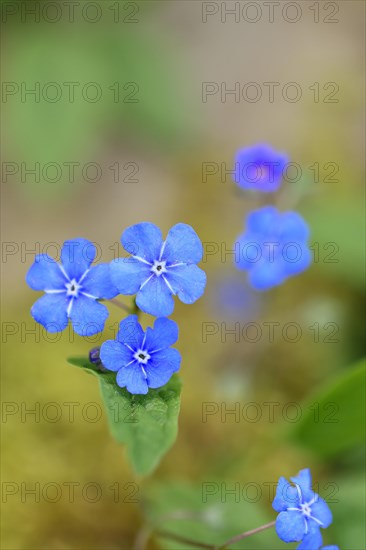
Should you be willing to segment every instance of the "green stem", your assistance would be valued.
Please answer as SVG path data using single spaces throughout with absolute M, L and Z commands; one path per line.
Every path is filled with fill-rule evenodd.
M 136 303 L 136 299 L 135 301 L 134 299 L 133 304 L 131 308 L 131 312 L 132 314 L 136 314 L 139 318 L 139 316 L 141 312 L 141 311 L 137 305 Z
M 245 538 L 270 528 L 274 527 L 276 522 L 274 521 L 273 521 L 269 523 L 255 529 L 250 530 L 235 536 L 228 540 L 224 543 L 221 545 L 217 547 L 215 547 L 215 550 L 224 550 L 229 546 Z
M 136 308 L 135 301 L 132 308 L 129 307 L 124 304 L 118 300 L 114 298 L 109 300 L 112 303 L 129 314 L 132 314 L 137 313 Z
M 225 542 L 219 546 L 208 544 L 198 541 L 167 531 L 163 530 L 158 530 L 154 532 L 158 536 L 179 542 L 198 548 L 203 548 L 207 550 L 225 550 L 231 545 L 243 539 L 265 530 L 271 528 L 275 526 L 275 521 L 272 522 L 251 530 L 245 532 L 235 536 L 229 539 Z

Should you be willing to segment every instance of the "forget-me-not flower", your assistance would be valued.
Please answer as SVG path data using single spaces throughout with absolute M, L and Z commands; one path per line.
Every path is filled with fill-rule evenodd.
M 240 188 L 267 192 L 271 192 L 275 191 L 280 187 L 284 172 L 289 160 L 287 155 L 274 149 L 270 146 L 266 144 L 259 144 L 252 146 L 239 149 L 235 157 L 235 161 L 234 180 Z
M 81 336 L 90 336 L 103 330 L 108 314 L 107 308 L 96 300 L 101 299 L 110 299 L 117 295 L 118 291 L 111 282 L 109 264 L 100 264 L 96 266 L 90 266 L 96 255 L 96 249 L 93 243 L 87 240 L 79 238 L 65 242 L 61 252 L 61 263 L 57 263 L 54 259 L 46 254 L 37 255 L 33 264 L 27 273 L 26 280 L 29 286 L 34 290 L 41 290 L 46 293 L 31 307 L 31 313 L 34 319 L 45 327 L 48 332 L 56 332 L 63 331 L 67 326 L 70 318 L 74 331 Z
M 183 303 L 190 304 L 202 296 L 206 282 L 205 272 L 195 265 L 202 260 L 203 252 L 202 243 L 193 228 L 180 222 L 171 228 L 164 242 L 161 231 L 155 224 L 144 222 L 132 226 L 126 229 L 121 238 L 122 244 L 131 257 L 117 259 L 110 263 L 112 280 L 121 294 L 131 295 L 136 293 L 136 304 L 142 311 L 158 317 L 163 316 L 168 316 L 173 312 L 174 306 L 173 295 L 177 295 Z
M 311 476 L 309 468 L 300 471 L 296 477 L 291 478 L 293 485 L 281 476 L 278 483 L 276 495 L 272 505 L 277 512 L 280 512 L 276 520 L 276 531 L 280 539 L 289 542 L 302 541 L 297 550 L 319 550 L 322 544 L 322 536 L 319 528 L 327 528 L 332 523 L 332 514 L 326 502 L 318 495 L 313 492 L 311 485 Z
M 131 394 L 146 394 L 149 388 L 158 388 L 166 384 L 174 372 L 179 370 L 181 359 L 179 352 L 170 346 L 178 340 L 178 328 L 175 322 L 164 317 L 156 319 L 153 328 L 148 327 L 145 334 L 135 315 L 131 315 L 120 323 L 120 327 L 116 340 L 108 340 L 101 345 L 100 358 L 104 367 L 109 370 L 117 372 L 116 381 L 120 387 L 125 387 Z
M 265 290 L 282 283 L 289 277 L 300 273 L 309 267 L 311 260 L 311 254 L 308 244 L 309 231 L 306 223 L 298 213 L 290 211 L 281 213 L 274 206 L 266 206 L 258 210 L 252 212 L 247 216 L 245 232 L 238 237 L 235 259 L 236 266 L 240 269 L 247 270 L 250 284 L 257 290 Z

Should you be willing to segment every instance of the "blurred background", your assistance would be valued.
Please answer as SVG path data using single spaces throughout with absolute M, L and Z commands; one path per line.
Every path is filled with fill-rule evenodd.
M 273 9 L 262 2 L 141 1 L 57 2 L 1 1 L 2 15 L 2 332 L 2 489 L 2 548 L 7 549 L 76 549 L 185 548 L 184 544 L 148 535 L 153 524 L 212 544 L 276 518 L 271 506 L 273 488 L 280 475 L 288 477 L 305 467 L 311 467 L 316 487 L 333 510 L 334 522 L 324 535 L 325 541 L 349 550 L 364 549 L 364 408 L 361 363 L 363 354 L 364 208 L 363 182 L 364 150 L 364 2 L 277 2 Z M 122 313 L 112 304 L 104 336 L 83 339 L 67 330 L 61 335 L 49 335 L 30 317 L 30 307 L 38 296 L 25 285 L 25 275 L 37 252 L 57 257 L 64 240 L 81 236 L 95 242 L 102 262 L 123 254 L 119 239 L 125 227 L 141 221 L 152 221 L 166 233 L 176 222 L 191 223 L 205 244 L 208 285 L 203 299 L 189 307 L 177 302 L 173 316 L 180 326 L 179 349 L 183 357 L 181 375 L 184 382 L 178 440 L 149 479 L 136 479 L 121 448 L 110 438 L 96 380 L 66 363 L 67 356 L 87 355 L 91 348 L 112 337 Z M 307 272 L 264 294 L 248 288 L 245 273 L 235 272 L 230 251 L 243 226 L 247 211 L 272 201 L 282 208 L 296 208 L 310 224 L 314 263 Z M 288 154 L 296 165 L 276 196 L 241 193 L 229 175 L 236 149 L 263 141 Z M 270 530 L 240 543 L 233 548 L 273 550 L 289 547 Z M 149 316 L 141 317 L 144 327 L 153 322 Z

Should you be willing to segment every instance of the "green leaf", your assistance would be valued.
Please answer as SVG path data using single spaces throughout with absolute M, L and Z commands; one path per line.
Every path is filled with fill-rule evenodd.
M 290 434 L 302 444 L 312 449 L 313 452 L 325 457 L 330 457 L 359 444 L 363 441 L 365 426 L 365 397 L 364 393 L 365 375 L 365 364 L 363 359 L 320 393 L 314 395 L 306 409 L 306 413 Z
M 157 466 L 164 455 L 174 443 L 177 435 L 180 404 L 181 382 L 178 375 L 174 375 L 166 385 L 158 389 L 150 389 L 147 395 L 132 395 L 125 389 L 118 386 L 115 381 L 116 373 L 108 372 L 102 372 L 97 366 L 92 364 L 85 358 L 69 358 L 68 362 L 93 374 L 98 378 L 111 432 L 117 442 L 125 444 L 129 458 L 137 474 L 144 475 L 151 473 Z
M 364 252 L 365 245 L 364 230 L 364 211 L 363 198 L 360 194 L 352 193 L 345 197 L 332 196 L 332 201 L 328 193 L 323 193 L 323 196 L 311 201 L 303 210 L 304 216 L 311 229 L 311 245 L 314 252 L 314 262 L 311 269 L 316 269 L 319 275 L 323 273 L 326 277 L 337 278 L 359 289 L 364 290 L 365 273 Z
M 332 526 L 330 526 L 331 536 L 328 536 L 328 540 L 336 541 L 340 548 L 346 548 L 350 550 L 357 550 L 361 548 L 366 548 L 366 537 L 364 525 L 365 511 L 365 493 L 364 489 L 365 483 L 365 477 L 363 469 L 360 471 L 353 471 L 346 476 L 337 478 L 337 493 L 334 494 L 334 504 L 331 505 L 334 518 Z

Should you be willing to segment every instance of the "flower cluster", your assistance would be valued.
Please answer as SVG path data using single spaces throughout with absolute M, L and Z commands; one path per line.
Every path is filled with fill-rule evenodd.
M 268 205 L 252 212 L 247 216 L 245 231 L 238 237 L 239 253 L 235 255 L 235 264 L 238 269 L 248 271 L 248 277 L 250 285 L 257 290 L 266 290 L 281 284 L 289 277 L 300 273 L 309 267 L 311 260 L 311 254 L 308 243 L 309 233 L 307 224 L 298 213 L 291 211 L 281 213 L 273 206 Z M 288 162 L 288 157 L 266 145 L 261 144 L 239 150 L 236 156 L 234 175 L 235 182 L 242 188 L 246 190 L 250 189 L 263 192 L 272 192 L 277 190 L 281 184 L 284 170 Z
M 149 388 L 157 388 L 165 384 L 180 367 L 180 356 L 178 351 L 169 347 L 178 339 L 178 327 L 173 321 L 166 319 L 174 310 L 174 294 L 185 304 L 191 304 L 203 295 L 206 283 L 206 274 L 196 265 L 202 260 L 203 250 L 201 242 L 193 228 L 181 222 L 170 229 L 165 241 L 159 228 L 152 223 L 141 223 L 125 229 L 121 241 L 125 249 L 132 256 L 115 260 L 109 264 L 91 265 L 96 258 L 96 249 L 93 243 L 84 239 L 76 239 L 64 242 L 60 264 L 46 254 L 37 255 L 26 277 L 27 283 L 31 288 L 45 293 L 31 308 L 32 317 L 50 332 L 63 331 L 71 320 L 74 331 L 81 336 L 90 336 L 103 331 L 109 310 L 100 301 L 114 298 L 119 294 L 136 295 L 136 304 L 141 311 L 158 317 L 153 329 L 149 328 L 144 333 L 134 314 L 121 322 L 116 341 L 107 341 L 102 345 L 100 355 L 104 367 L 117 373 L 117 384 L 135 394 L 146 394 Z
M 297 476 L 291 478 L 293 485 L 284 478 L 280 478 L 278 484 L 275 498 L 272 504 L 273 508 L 279 513 L 276 520 L 276 531 L 280 539 L 286 542 L 301 542 L 296 550 L 320 550 L 322 543 L 322 536 L 319 528 L 326 528 L 332 523 L 332 515 L 330 509 L 324 500 L 312 490 L 311 475 L 309 469 L 304 469 L 299 472 Z M 337 547 L 326 547 L 329 550 Z
M 203 295 L 206 284 L 206 273 L 196 265 L 203 259 L 203 246 L 198 236 L 191 226 L 181 223 L 174 225 L 164 240 L 160 228 L 151 223 L 144 222 L 129 227 L 122 233 L 121 242 L 129 256 L 93 266 L 96 256 L 96 247 L 92 242 L 79 238 L 64 242 L 59 263 L 46 254 L 37 255 L 26 276 L 27 283 L 33 290 L 45 292 L 31 308 L 32 317 L 50 332 L 63 331 L 71 323 L 75 332 L 82 336 L 91 336 L 103 331 L 109 312 L 102 300 L 111 300 L 120 294 L 135 296 L 135 309 L 156 317 L 153 327 L 149 327 L 144 331 L 136 314 L 130 314 L 120 322 L 118 334 L 114 340 L 108 340 L 90 352 L 90 363 L 102 364 L 101 369 L 116 373 L 116 384 L 132 394 L 147 394 L 149 390 L 163 387 L 180 368 L 181 360 L 180 352 L 172 347 L 178 340 L 178 325 L 169 318 L 175 308 L 174 295 L 186 304 L 193 304 Z M 248 271 L 249 284 L 257 290 L 265 290 L 281 284 L 291 276 L 301 273 L 310 266 L 311 256 L 308 244 L 309 232 L 307 224 L 297 212 L 280 212 L 275 206 L 267 205 L 248 213 L 244 232 L 238 237 L 239 253 L 234 257 L 237 269 Z M 230 544 L 275 524 L 277 535 L 286 543 L 299 542 L 297 550 L 339 550 L 337 546 L 323 546 L 322 531 L 332 523 L 332 514 L 326 502 L 313 491 L 309 469 L 303 469 L 289 482 L 281 476 L 272 505 L 278 515 L 276 521 L 228 540 Z M 235 181 L 242 189 L 273 193 L 280 187 L 288 156 L 262 144 L 253 147 L 241 149 L 237 153 L 234 174 Z M 231 282 L 230 291 L 237 302 L 236 290 Z

